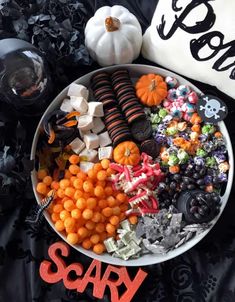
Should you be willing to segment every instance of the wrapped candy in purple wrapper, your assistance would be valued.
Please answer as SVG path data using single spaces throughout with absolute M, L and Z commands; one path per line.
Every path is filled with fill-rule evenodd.
M 228 178 L 226 173 L 219 173 L 217 177 L 218 181 L 222 183 L 223 182 L 227 182 Z
M 206 142 L 206 141 L 208 138 L 208 136 L 204 134 L 200 134 L 199 136 L 199 140 L 202 142 Z
M 207 152 L 209 153 L 210 152 L 215 149 L 215 146 L 213 142 L 212 141 L 208 141 L 209 142 L 205 142 L 203 145 L 203 149 Z
M 213 177 L 211 175 L 207 175 L 204 177 L 205 185 L 209 185 L 212 184 L 213 180 Z
M 163 144 L 167 142 L 167 137 L 165 135 L 157 133 L 155 136 L 155 141 L 159 144 Z
M 222 162 L 226 161 L 226 155 L 223 153 L 219 151 L 215 151 L 214 150 L 213 155 L 216 160 L 216 161 L 218 164 Z
M 194 158 L 194 162 L 196 165 L 200 165 L 201 166 L 205 165 L 205 159 L 203 157 L 197 156 L 195 157 Z

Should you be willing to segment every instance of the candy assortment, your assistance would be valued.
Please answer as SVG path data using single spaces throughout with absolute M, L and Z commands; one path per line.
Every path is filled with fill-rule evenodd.
M 187 85 L 181 85 L 174 77 L 151 74 L 142 75 L 134 84 L 127 69 L 117 69 L 111 73 L 104 71 L 94 74 L 88 87 L 73 83 L 69 87 L 67 96 L 58 109 L 47 115 L 44 120 L 42 133 L 38 145 L 39 166 L 37 192 L 44 197 L 53 195 L 53 201 L 48 210 L 57 231 L 63 232 L 70 244 L 79 244 L 85 249 L 92 249 L 96 254 L 101 254 L 105 251 L 124 260 L 136 258 L 148 253 L 165 253 L 178 247 L 209 227 L 211 222 L 220 211 L 221 202 L 220 195 L 221 188 L 227 181 L 227 173 L 229 169 L 226 145 L 218 125 L 204 122 L 197 111 L 197 103 L 201 97 Z

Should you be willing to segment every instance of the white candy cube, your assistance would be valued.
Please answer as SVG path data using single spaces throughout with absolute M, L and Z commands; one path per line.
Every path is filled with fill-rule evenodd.
M 106 147 L 102 147 L 98 149 L 98 154 L 99 160 L 106 159 L 111 159 L 112 157 L 113 148 L 110 146 Z
M 81 161 L 79 167 L 80 165 L 80 170 L 81 170 L 86 173 L 91 169 L 93 168 L 94 164 L 95 163 L 85 161 Z
M 104 147 L 112 143 L 112 142 L 107 131 L 105 132 L 104 132 L 98 135 L 99 139 L 100 147 Z
M 95 149 L 99 147 L 99 139 L 98 135 L 97 135 L 93 133 L 88 133 L 90 134 L 85 134 L 84 137 L 84 142 L 86 146 L 87 149 Z
M 101 102 L 89 102 L 88 105 L 88 114 L 92 116 L 99 117 L 100 117 L 104 116 L 103 105 Z
M 83 97 L 72 96 L 70 97 L 72 108 L 73 106 L 73 109 L 81 113 L 81 114 L 85 114 L 87 112 L 88 108 L 88 104 L 85 98 Z
M 64 99 L 60 107 L 60 111 L 61 110 L 65 112 L 71 112 L 73 111 L 73 107 L 72 107 L 70 99 Z
M 89 130 L 93 128 L 93 117 L 89 115 L 84 115 L 76 117 L 78 121 L 78 126 L 77 124 L 78 129 L 82 130 L 84 132 Z
M 80 160 L 83 161 L 93 162 L 95 160 L 98 153 L 96 150 L 90 149 L 84 149 L 81 153 L 80 151 L 79 157 L 80 155 Z
M 82 97 L 86 99 L 87 101 L 89 93 L 88 89 L 84 86 L 80 84 L 73 83 L 71 84 L 70 84 L 67 95 L 69 96 L 73 96 Z
M 85 147 L 85 145 L 83 141 L 78 138 L 75 138 L 70 144 L 72 150 L 77 154 L 79 154 Z
M 94 126 L 92 130 L 92 132 L 97 134 L 101 132 L 105 127 L 104 123 L 102 122 L 101 118 L 97 117 L 96 116 L 93 120 L 93 126 Z

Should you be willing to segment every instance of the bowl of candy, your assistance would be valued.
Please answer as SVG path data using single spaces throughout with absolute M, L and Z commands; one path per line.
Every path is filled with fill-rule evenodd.
M 118 265 L 131 266 L 148 265 L 163 262 L 184 253 L 200 241 L 213 227 L 221 215 L 228 200 L 233 180 L 233 153 L 228 132 L 223 121 L 217 122 L 224 113 L 225 108 L 212 101 L 213 97 L 204 95 L 200 90 L 187 80 L 165 69 L 144 65 L 127 64 L 108 67 L 94 71 L 78 79 L 62 91 L 49 106 L 43 115 L 36 130 L 31 151 L 31 159 L 35 160 L 35 168 L 32 174 L 32 183 L 37 203 L 45 208 L 44 216 L 53 229 L 65 241 L 81 253 L 104 262 Z

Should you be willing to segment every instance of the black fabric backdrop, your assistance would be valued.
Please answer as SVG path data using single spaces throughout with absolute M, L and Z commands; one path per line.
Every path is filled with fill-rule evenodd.
M 179 302 L 235 302 L 235 221 L 234 217 L 235 209 L 235 192 L 233 188 L 227 205 L 219 221 L 209 234 L 196 246 L 181 256 L 161 264 L 148 266 L 142 268 L 148 275 L 132 301 L 151 302 L 168 302 L 172 301 Z M 88 287 L 83 294 L 68 290 L 60 283 L 51 286 L 41 280 L 38 271 L 41 261 L 48 257 L 48 247 L 54 242 L 60 240 L 45 221 L 40 226 L 28 225 L 24 222 L 25 218 L 31 211 L 36 201 L 27 195 L 18 200 L 14 209 L 0 216 L 0 302 L 53 302 L 98 301 L 92 295 L 92 287 Z M 94 1 L 88 0 L 86 4 L 91 17 L 95 10 L 104 5 L 122 4 L 137 16 L 144 31 L 149 24 L 157 2 L 153 0 L 144 1 Z M 229 110 L 229 114 L 225 122 L 228 128 L 231 140 L 235 142 L 235 134 L 233 122 L 235 118 L 235 101 L 228 98 L 213 87 L 194 82 L 204 93 L 211 91 L 226 100 Z M 71 249 L 70 257 L 66 259 L 66 263 L 81 262 L 86 269 L 89 265 L 91 259 Z M 82 67 L 78 70 L 64 70 L 70 82 L 86 72 L 99 68 L 97 64 L 87 67 Z M 32 136 L 38 120 L 34 119 L 22 120 L 28 133 L 27 138 L 27 144 L 29 149 L 32 141 Z M 128 268 L 129 273 L 133 275 L 137 272 L 137 268 Z M 154 65 L 140 58 L 135 62 Z M 69 83 L 65 81 L 57 88 L 60 90 Z M 102 301 L 110 301 L 109 293 L 107 293 Z

